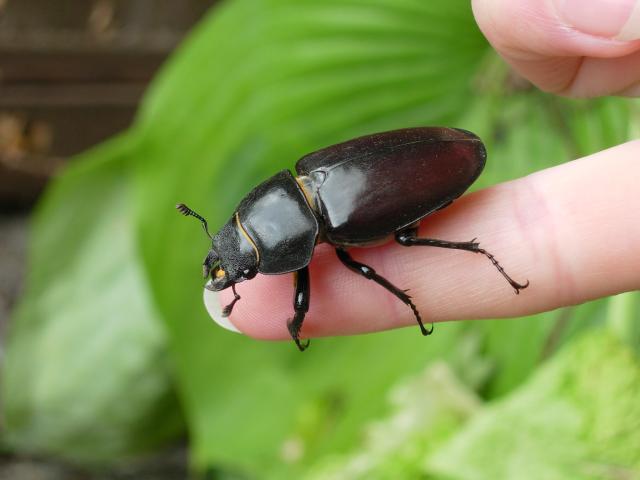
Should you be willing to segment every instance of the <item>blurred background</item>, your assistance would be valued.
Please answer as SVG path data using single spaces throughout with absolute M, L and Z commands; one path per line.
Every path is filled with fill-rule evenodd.
M 186 0 L 179 3 L 159 0 L 67 0 L 56 2 L 37 0 L 0 1 L 0 342 L 4 343 L 10 312 L 22 289 L 25 268 L 28 219 L 33 207 L 49 180 L 59 172 L 71 157 L 126 129 L 132 122 L 143 93 L 157 70 L 191 27 L 215 4 L 215 0 Z M 0 478 L 94 478 L 81 470 L 69 469 L 48 460 L 17 458 L 10 455 L 0 459 Z M 186 456 L 178 450 L 164 466 L 175 466 L 167 478 L 184 478 Z M 159 470 L 146 463 L 134 469 L 136 479 L 149 469 L 149 478 L 155 478 Z M 115 477 L 133 478 L 133 472 L 123 472 Z
M 640 479 L 640 295 L 636 292 L 522 319 L 443 324 L 427 342 L 412 329 L 339 339 L 320 339 L 302 356 L 288 343 L 259 342 L 223 331 L 212 324 L 202 306 L 199 267 L 207 244 L 201 231 L 175 213 L 175 202 L 198 205 L 214 230 L 225 221 L 236 204 L 253 185 L 310 151 L 366 133 L 420 125 L 449 125 L 477 132 L 487 145 L 490 162 L 474 189 L 512 179 L 636 138 L 640 130 L 638 102 L 629 99 L 565 100 L 539 92 L 508 69 L 477 31 L 468 0 L 225 0 L 219 1 L 111 0 L 75 1 L 0 0 L 0 343 L 1 381 L 0 478 L 21 480 L 183 478 L 233 479 L 292 478 L 325 479 Z

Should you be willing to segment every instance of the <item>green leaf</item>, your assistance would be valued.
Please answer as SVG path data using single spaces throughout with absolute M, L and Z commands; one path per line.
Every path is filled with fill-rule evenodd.
M 467 109 L 472 77 L 487 48 L 474 23 L 467 1 L 379 1 L 303 2 L 285 1 L 229 3 L 197 31 L 154 88 L 142 114 L 137 186 L 142 250 L 157 304 L 167 324 L 179 373 L 179 386 L 192 437 L 196 465 L 231 465 L 248 472 L 281 478 L 285 470 L 291 475 L 320 456 L 347 448 L 356 440 L 361 423 L 384 410 L 384 393 L 398 378 L 420 369 L 428 359 L 451 352 L 457 327 L 439 328 L 438 341 L 427 344 L 414 331 L 336 340 L 318 340 L 302 358 L 290 345 L 257 343 L 211 327 L 201 304 L 201 281 L 194 274 L 207 249 L 201 231 L 175 214 L 173 207 L 178 200 L 198 206 L 214 228 L 227 220 L 237 203 L 255 183 L 283 168 L 291 168 L 298 157 L 317 148 L 368 132 L 424 124 L 452 124 Z M 287 445 L 296 445 L 300 453 L 286 457 Z M 226 49 L 212 53 L 212 45 L 227 45 Z
M 183 430 L 179 412 L 170 384 L 164 332 L 155 321 L 155 314 L 133 238 L 130 182 L 125 178 L 123 162 L 132 152 L 131 138 L 123 137 L 91 153 L 91 158 L 80 158 L 48 192 L 34 220 L 28 289 L 14 318 L 4 364 L 3 398 L 5 422 L 4 440 L 14 448 L 33 453 L 52 453 L 77 461 L 100 462 L 148 449 Z
M 304 477 L 310 480 L 400 479 L 423 478 L 422 463 L 425 452 L 436 451 L 466 422 L 482 409 L 482 404 L 478 397 L 461 382 L 445 362 L 435 362 L 424 369 L 421 373 L 403 381 L 400 385 L 394 386 L 389 396 L 393 411 L 388 417 L 368 424 L 364 430 L 364 445 L 348 457 L 330 457 L 311 469 Z
M 609 478 L 638 478 L 640 471 L 640 363 L 630 348 L 602 330 L 596 331 L 567 347 L 518 391 L 474 418 L 466 427 L 447 444 L 431 455 L 426 463 L 429 474 L 439 478 L 472 479 L 476 480 L 502 478 L 537 479 L 562 479 L 591 480 Z
M 514 91 L 506 86 L 507 71 L 490 50 L 475 25 L 468 0 L 445 0 L 239 0 L 221 4 L 201 23 L 161 73 L 146 98 L 135 127 L 124 137 L 84 156 L 58 180 L 44 200 L 34 230 L 28 290 L 14 321 L 4 372 L 5 416 L 9 439 L 20 450 L 55 453 L 76 459 L 109 460 L 147 448 L 179 432 L 180 412 L 170 390 L 169 373 L 173 373 L 192 441 L 194 465 L 268 478 L 296 478 L 309 465 L 326 456 L 351 450 L 357 442 L 363 425 L 387 412 L 385 397 L 392 384 L 419 371 L 434 358 L 446 359 L 469 385 L 484 386 L 487 397 L 506 394 L 525 381 L 540 362 L 589 323 L 571 309 L 570 322 L 553 313 L 526 321 L 444 325 L 427 342 L 411 330 L 351 338 L 318 340 L 303 357 L 288 344 L 256 342 L 213 327 L 204 310 L 198 269 L 208 245 L 200 230 L 177 215 L 173 207 L 179 200 L 198 207 L 214 228 L 227 220 L 239 200 L 257 183 L 315 149 L 365 133 L 415 125 L 442 124 L 476 130 L 487 143 L 491 159 L 477 188 L 517 177 L 621 141 L 628 135 L 628 112 L 622 99 L 574 103 L 531 91 Z M 487 358 L 479 362 L 475 349 L 461 360 L 458 345 L 470 331 L 474 338 L 484 338 L 486 354 L 495 369 L 489 381 Z M 596 304 L 577 311 L 598 317 L 601 307 Z M 168 341 L 172 364 L 165 356 Z

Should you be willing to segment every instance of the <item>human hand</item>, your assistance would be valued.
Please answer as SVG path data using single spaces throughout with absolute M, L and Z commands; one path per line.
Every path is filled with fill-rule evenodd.
M 465 242 L 477 236 L 481 246 L 493 253 L 516 281 L 531 280 L 531 287 L 515 298 L 511 288 L 484 257 L 466 252 L 425 247 L 403 247 L 393 242 L 378 248 L 349 250 L 355 259 L 371 266 L 400 288 L 408 288 L 425 321 L 522 316 L 640 288 L 640 224 L 637 220 L 640 202 L 636 184 L 640 174 L 640 142 L 631 142 L 576 161 L 462 197 L 451 206 L 431 216 L 421 226 L 419 236 Z M 626 24 L 624 7 L 607 6 L 606 14 L 593 14 L 596 2 L 580 3 L 582 17 L 573 17 L 571 26 L 557 14 L 577 2 L 565 0 L 560 10 L 553 10 L 542 0 L 475 0 L 473 5 L 480 27 L 495 47 L 518 71 L 544 90 L 577 96 L 610 93 L 632 94 L 640 73 L 640 58 L 634 59 L 640 42 L 610 39 L 622 31 L 625 37 L 640 36 L 640 12 L 635 12 Z M 342 265 L 329 245 L 320 245 L 311 264 L 311 306 L 302 331 L 302 338 L 361 333 L 416 324 L 411 309 L 376 284 L 357 275 Z M 260 276 L 236 287 L 243 300 L 237 304 L 230 319 L 239 330 L 258 339 L 289 339 L 286 320 L 292 317 L 293 287 L 289 276 Z M 233 297 L 229 290 L 220 293 L 222 304 L 228 304 Z M 590 31 L 589 18 L 598 19 Z
M 640 3 L 633 0 L 473 0 L 472 4 L 476 19 L 485 36 L 502 57 L 517 71 L 541 89 L 557 94 L 580 97 L 590 97 L 609 94 L 637 96 L 640 77 Z

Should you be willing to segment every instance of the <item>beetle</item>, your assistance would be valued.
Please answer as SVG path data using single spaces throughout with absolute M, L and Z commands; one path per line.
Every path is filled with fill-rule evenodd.
M 253 278 L 258 273 L 270 275 L 294 273 L 295 289 L 293 304 L 294 316 L 287 321 L 288 330 L 298 349 L 304 352 L 310 341 L 300 342 L 300 333 L 310 300 L 309 266 L 316 244 L 325 242 L 334 246 L 338 258 L 349 269 L 386 289 L 411 308 L 423 336 L 432 333 L 433 327 L 425 328 L 418 310 L 407 293 L 380 275 L 371 267 L 353 259 L 348 251 L 350 247 L 374 246 L 393 240 L 403 246 L 429 246 L 470 251 L 486 256 L 514 289 L 516 294 L 529 285 L 516 282 L 505 271 L 492 254 L 481 248 L 476 240 L 457 242 L 418 237 L 418 224 L 425 217 L 449 205 L 467 190 L 480 174 L 486 163 L 486 148 L 475 134 L 462 129 L 441 127 L 417 127 L 367 135 L 319 150 L 302 157 L 295 165 L 297 176 L 285 169 L 258 185 L 241 201 L 229 221 L 213 237 L 209 232 L 206 220 L 183 203 L 175 206 L 182 214 L 198 218 L 212 243 L 203 263 L 203 272 L 208 290 L 219 291 L 231 287 L 235 298 L 223 309 L 223 316 L 228 316 L 240 298 L 235 289 L 236 284 Z

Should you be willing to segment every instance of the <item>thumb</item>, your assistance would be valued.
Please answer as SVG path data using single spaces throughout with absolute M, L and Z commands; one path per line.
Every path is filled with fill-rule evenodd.
M 473 0 L 473 8 L 478 24 L 489 41 L 504 58 L 520 73 L 542 89 L 556 93 L 575 96 L 593 96 L 611 93 L 633 94 L 635 85 L 640 79 L 640 5 L 637 0 Z

